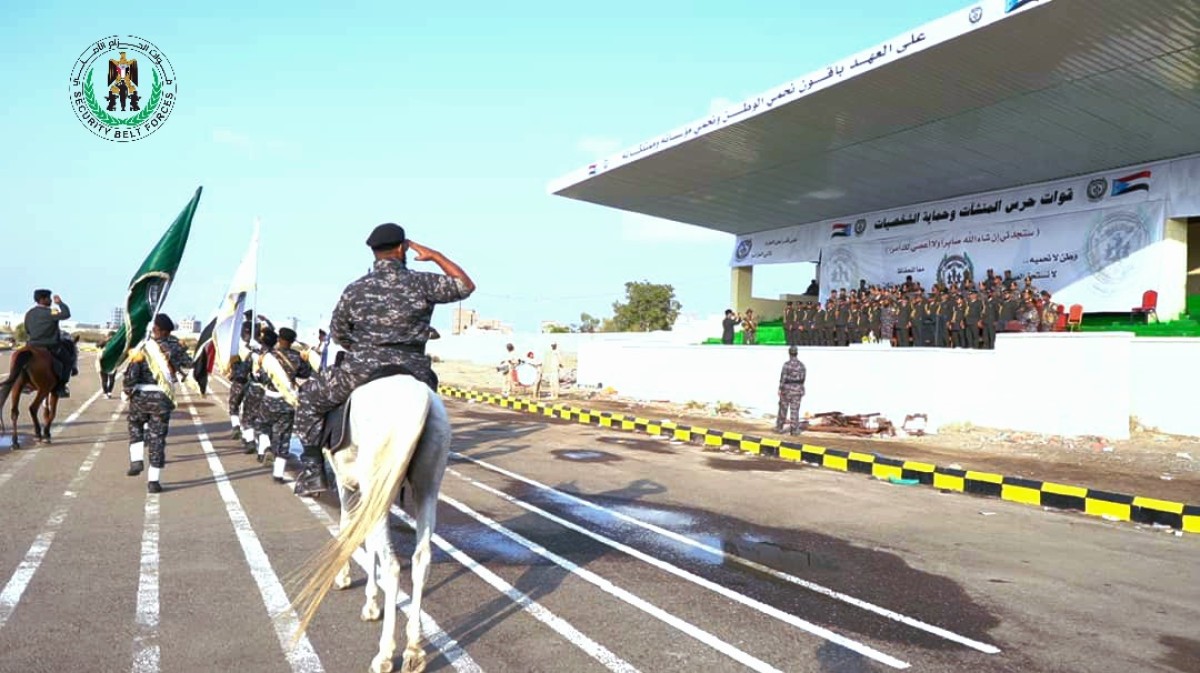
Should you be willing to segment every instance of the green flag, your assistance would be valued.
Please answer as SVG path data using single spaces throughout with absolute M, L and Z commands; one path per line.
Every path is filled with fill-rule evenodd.
M 129 349 L 140 344 L 147 334 L 148 327 L 164 301 L 183 254 L 202 190 L 201 186 L 152 250 L 135 274 L 130 282 L 125 304 L 124 324 L 108 342 L 101 355 L 100 362 L 101 372 L 114 373 L 125 361 Z

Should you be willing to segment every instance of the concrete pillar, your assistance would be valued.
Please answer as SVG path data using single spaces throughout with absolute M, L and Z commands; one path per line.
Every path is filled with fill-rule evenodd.
M 731 272 L 731 305 L 728 307 L 736 312 L 740 312 L 751 305 L 752 300 L 753 266 L 745 266 L 741 267 L 732 267 Z
M 1177 319 L 1185 311 L 1188 280 L 1188 220 L 1184 218 L 1166 219 L 1161 252 L 1158 257 L 1159 269 L 1157 312 L 1160 320 L 1165 322 Z

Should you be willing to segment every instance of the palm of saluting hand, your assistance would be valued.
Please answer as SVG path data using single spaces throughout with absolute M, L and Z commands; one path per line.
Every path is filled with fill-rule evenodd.
M 415 253 L 415 261 L 430 261 L 434 259 L 435 251 L 428 248 L 413 241 L 409 240 L 408 243 L 408 248 Z

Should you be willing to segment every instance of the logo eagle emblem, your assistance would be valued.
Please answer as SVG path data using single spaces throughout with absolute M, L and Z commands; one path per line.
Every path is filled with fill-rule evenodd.
M 114 111 L 119 97 L 122 112 L 127 110 L 127 101 L 129 104 L 128 111 L 137 111 L 141 109 L 138 104 L 139 96 L 137 92 L 138 78 L 138 68 L 137 59 L 127 59 L 125 51 L 120 51 L 118 59 L 110 59 L 108 66 L 108 77 L 109 93 L 107 111 Z

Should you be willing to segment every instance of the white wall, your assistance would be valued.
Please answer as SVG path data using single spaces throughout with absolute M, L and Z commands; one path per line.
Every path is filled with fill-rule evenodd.
M 1131 350 L 1131 412 L 1143 425 L 1173 434 L 1200 436 L 1200 413 L 1196 407 L 1194 389 L 1200 379 L 1200 338 L 1141 338 L 1134 341 Z
M 884 346 L 854 346 L 847 348 L 801 348 L 800 357 L 809 372 L 802 412 L 839 411 L 850 414 L 879 412 L 899 424 L 908 413 L 928 413 L 931 428 L 956 422 L 1060 435 L 1092 434 L 1115 439 L 1127 438 L 1130 409 L 1131 351 L 1132 333 L 1073 334 L 1001 334 L 995 351 L 932 349 L 891 349 Z M 788 356 L 779 346 L 673 346 L 641 342 L 580 343 L 578 377 L 580 385 L 610 385 L 622 395 L 649 400 L 718 402 L 729 401 L 759 412 L 776 413 L 779 369 Z

